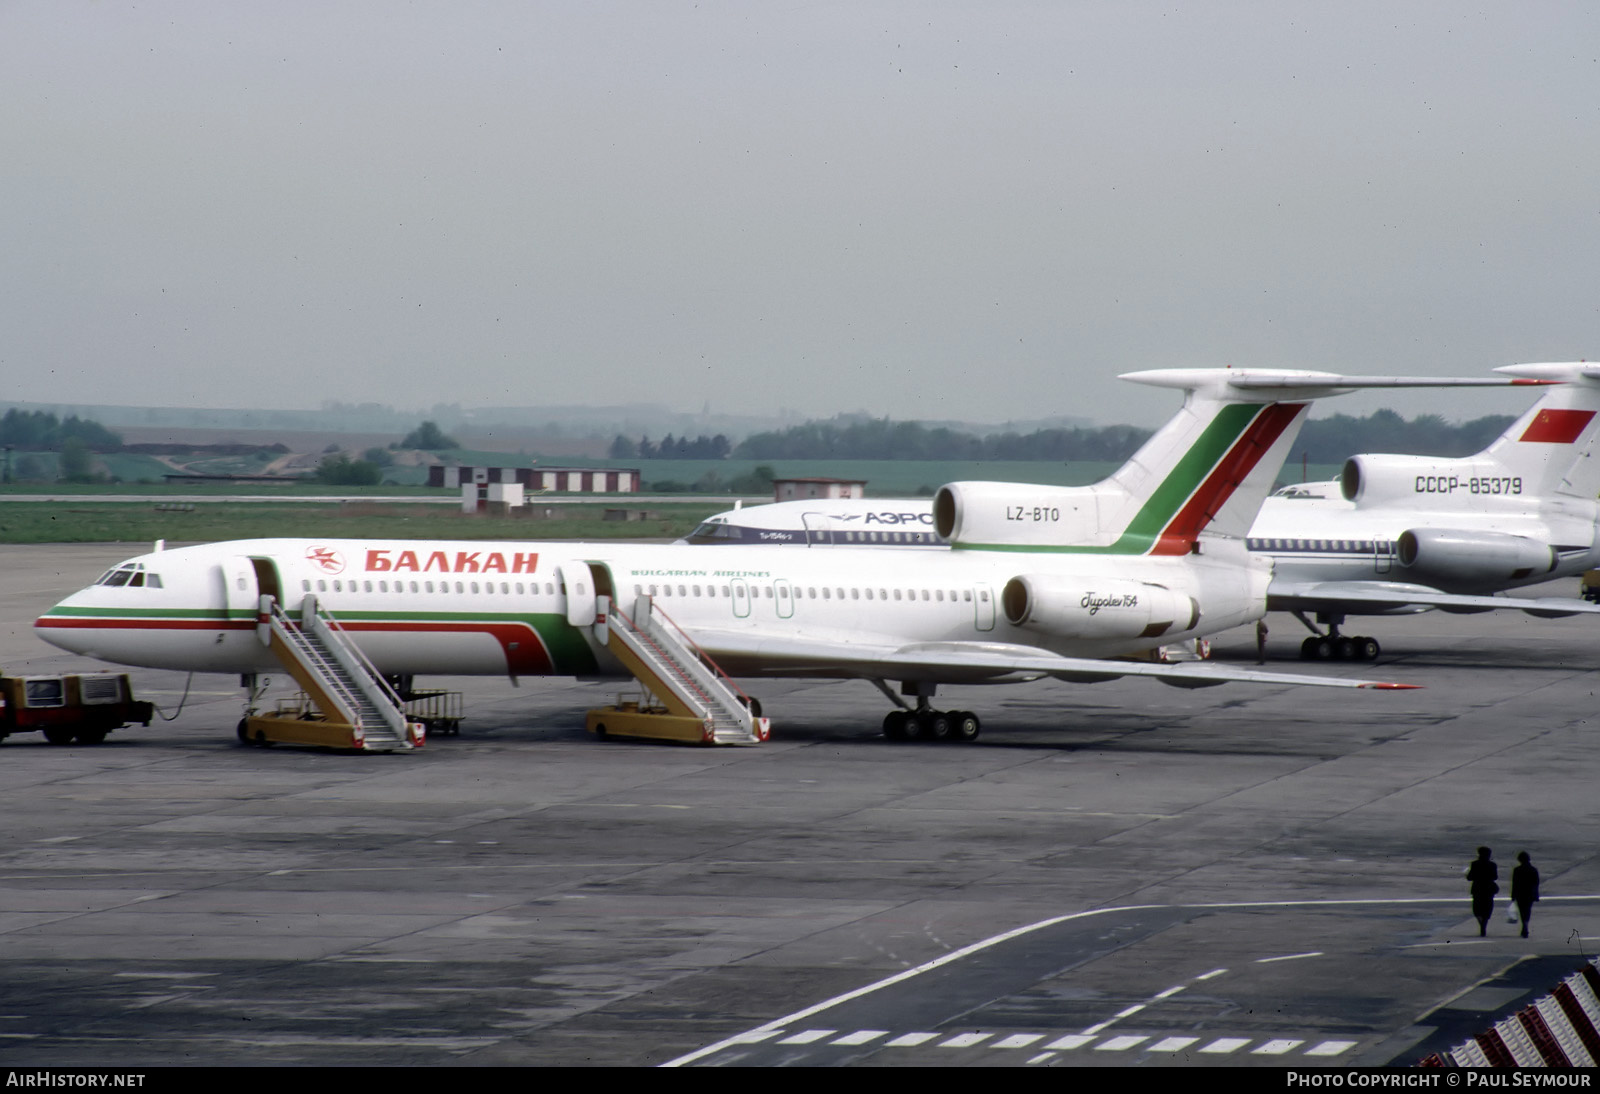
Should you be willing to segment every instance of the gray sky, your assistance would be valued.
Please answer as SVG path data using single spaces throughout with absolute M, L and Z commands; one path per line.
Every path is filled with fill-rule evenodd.
M 999 420 L 1061 414 L 1153 425 L 1175 401 L 1113 380 L 1131 368 L 1224 364 L 1473 375 L 1502 362 L 1600 357 L 1600 7 L 1591 4 L 968 2 L 237 2 L 0 0 L 0 374 L 11 401 L 309 407 L 330 399 L 398 406 L 657 402 L 736 413 L 868 411 L 900 417 Z M 1465 416 L 1519 410 L 1526 398 L 1481 392 L 1406 396 L 1399 409 Z M 1334 405 L 1354 413 L 1382 404 L 1366 395 Z

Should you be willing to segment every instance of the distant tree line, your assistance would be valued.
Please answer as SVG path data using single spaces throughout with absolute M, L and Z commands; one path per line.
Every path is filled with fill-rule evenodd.
M 382 480 L 382 469 L 376 461 L 352 459 L 346 452 L 340 451 L 326 457 L 320 462 L 314 477 L 317 481 L 326 485 L 379 485 Z
M 847 459 L 1088 461 L 1119 462 L 1131 456 L 1153 431 L 1122 425 L 1097 428 L 1043 429 L 1025 434 L 1010 432 L 981 436 L 944 427 L 880 419 L 844 422 L 812 422 L 779 431 L 754 434 L 739 444 L 732 454 L 740 458 L 766 460 Z M 1321 463 L 1338 462 L 1358 452 L 1463 456 L 1480 451 L 1504 431 L 1514 419 L 1505 415 L 1487 416 L 1454 426 L 1437 415 L 1425 415 L 1409 421 L 1389 409 L 1359 418 L 1343 415 L 1308 421 L 1294 448 L 1294 457 Z
M 1303 452 L 1309 461 L 1325 463 L 1339 462 L 1352 455 L 1365 452 L 1460 457 L 1474 454 L 1484 449 L 1508 428 L 1515 419 L 1512 415 L 1492 415 L 1453 425 L 1437 415 L 1423 415 L 1409 421 L 1393 411 L 1385 409 L 1361 418 L 1341 414 L 1308 421 L 1294 449 L 1296 459 Z
M 434 421 L 426 420 L 417 428 L 406 435 L 398 444 L 399 449 L 417 449 L 434 451 L 459 448 L 460 444 L 455 438 L 444 433 Z
M 732 446 L 727 437 L 721 434 L 711 437 L 702 435 L 691 441 L 688 437 L 676 438 L 669 434 L 658 443 L 652 443 L 646 435 L 637 442 L 617 434 L 607 452 L 611 459 L 725 459 L 733 452 Z
M 53 413 L 41 411 L 26 411 L 11 407 L 0 419 L 0 443 L 37 451 L 61 451 L 69 439 L 75 439 L 88 449 L 113 450 L 121 446 L 122 438 L 95 421 L 72 416 L 62 421 Z

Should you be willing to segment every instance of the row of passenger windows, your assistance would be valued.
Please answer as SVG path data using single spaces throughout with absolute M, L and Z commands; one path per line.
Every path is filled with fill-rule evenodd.
M 863 532 L 848 531 L 841 533 L 837 532 L 833 533 L 835 540 L 850 543 L 862 542 L 875 543 L 935 543 L 943 542 L 935 533 L 907 532 Z
M 1247 540 L 1247 548 L 1251 550 L 1317 551 L 1367 553 L 1382 552 L 1393 553 L 1394 545 L 1392 541 L 1354 541 L 1346 540 L 1257 538 Z
M 944 542 L 933 532 L 831 530 L 827 529 L 766 529 L 727 524 L 719 520 L 703 522 L 688 537 L 693 543 L 760 543 L 783 542 L 791 543 L 874 544 L 932 544 Z
M 540 595 L 540 583 L 482 582 L 442 581 L 407 581 L 316 579 L 315 591 L 386 593 L 464 593 L 490 595 Z M 810 586 L 793 590 L 793 599 L 929 601 L 972 602 L 973 590 L 908 589 L 821 587 Z M 649 585 L 635 584 L 635 596 L 688 597 L 719 597 L 740 599 L 748 595 L 744 586 L 713 585 L 709 584 Z M 756 598 L 789 599 L 792 591 L 787 584 L 757 586 L 751 591 Z M 542 584 L 544 595 L 554 596 L 557 588 L 551 581 Z M 302 592 L 313 592 L 313 581 L 302 580 Z M 978 590 L 979 602 L 989 602 L 988 590 Z M 578 593 L 586 593 L 585 587 L 579 584 Z
M 809 586 L 793 588 L 793 599 L 852 600 L 938 601 L 973 601 L 973 590 L 954 590 L 934 589 L 907 589 L 822 587 Z M 675 585 L 635 585 L 635 594 L 667 597 L 718 597 L 720 588 L 714 585 L 680 584 Z M 758 586 L 750 591 L 755 598 L 788 599 L 792 591 L 787 584 L 773 586 Z M 747 595 L 744 587 L 722 585 L 719 594 L 724 598 L 739 598 Z M 988 590 L 978 590 L 980 602 L 988 602 Z

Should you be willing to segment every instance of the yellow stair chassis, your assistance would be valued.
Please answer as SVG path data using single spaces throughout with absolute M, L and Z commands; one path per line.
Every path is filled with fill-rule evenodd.
M 617 736 L 701 744 L 715 744 L 711 720 L 688 715 L 680 715 L 659 707 L 642 707 L 638 702 L 620 702 L 616 705 L 590 710 L 586 716 L 586 730 L 598 737 Z
M 277 709 L 269 714 L 249 714 L 238 723 L 237 734 L 241 743 L 263 747 L 278 744 L 318 747 L 350 751 L 388 751 L 390 746 L 371 746 L 360 729 L 351 723 L 326 718 L 313 705 L 313 699 L 303 694 L 298 697 L 280 702 Z M 412 748 L 420 748 L 425 744 L 427 731 L 425 722 L 407 720 L 407 739 Z
M 358 751 L 368 750 L 365 739 L 354 725 L 315 718 L 309 719 L 291 714 L 272 714 L 268 715 L 249 715 L 242 720 L 238 728 L 238 736 L 243 743 L 265 746 L 272 744 L 284 744 Z M 420 724 L 413 724 L 409 735 L 413 747 L 422 747 L 426 732 Z

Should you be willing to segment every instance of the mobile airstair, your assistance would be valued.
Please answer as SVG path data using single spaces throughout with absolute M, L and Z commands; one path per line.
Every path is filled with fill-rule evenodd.
M 300 687 L 303 694 L 280 703 L 270 715 L 249 711 L 237 729 L 242 742 L 260 745 L 283 743 L 365 751 L 406 751 L 423 746 L 426 731 L 421 723 L 409 720 L 399 697 L 328 612 L 320 608 L 314 595 L 304 597 L 297 622 L 286 614 L 273 596 L 263 595 L 258 603 L 257 637 L 269 647 Z
M 754 745 L 770 738 L 770 720 L 760 715 L 759 705 L 747 695 L 646 595 L 637 599 L 633 618 L 620 610 L 606 597 L 600 598 L 595 635 L 638 681 L 644 692 L 634 701 L 619 700 L 616 705 L 587 712 L 586 729 L 600 737 L 611 735 L 722 745 Z

